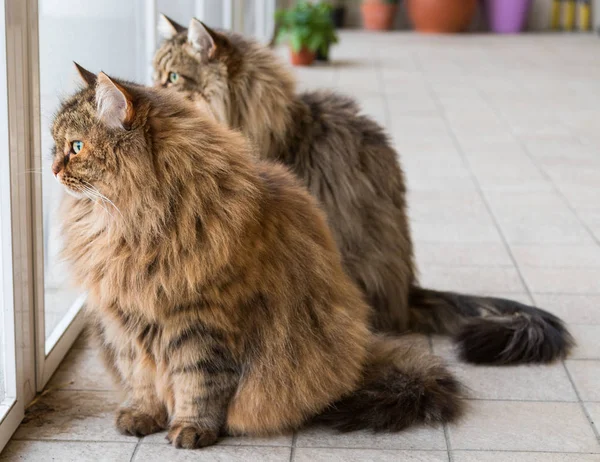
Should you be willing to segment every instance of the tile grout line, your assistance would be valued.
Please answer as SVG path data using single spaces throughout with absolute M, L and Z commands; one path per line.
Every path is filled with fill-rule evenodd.
M 136 456 L 143 439 L 144 438 L 138 438 L 137 444 L 136 445 L 132 454 L 129 462 L 134 462 Z
M 579 403 L 584 414 L 590 425 L 598 443 L 600 443 L 600 430 L 599 432 L 595 425 L 592 417 L 588 411 L 582 399 L 578 389 L 564 360 L 563 359 L 562 363 L 567 376 L 570 382 L 573 387 Z
M 292 442 L 290 453 L 290 462 L 294 462 L 296 449 L 296 445 L 298 433 L 297 431 L 293 433 Z
M 431 89 L 429 83 L 427 83 L 427 88 L 430 94 L 439 108 L 447 129 L 454 145 L 463 161 L 465 167 L 469 172 L 474 183 L 495 225 L 507 252 L 513 262 L 516 271 L 531 300 L 536 301 L 533 297 L 532 292 L 525 279 L 509 244 L 502 230 L 490 204 L 482 189 L 478 179 L 472 169 L 468 158 L 465 154 L 459 141 L 451 125 L 448 121 L 446 112 L 436 95 Z M 578 399 L 579 405 L 588 421 L 597 440 L 600 441 L 600 436 L 598 431 L 594 426 L 593 421 L 581 399 L 577 388 L 569 373 L 564 360 L 560 360 L 569 378 L 572 387 Z M 488 105 L 488 101 L 484 100 Z M 563 197 L 563 200 L 567 199 Z
M 449 462 L 453 462 L 453 455 L 451 443 L 449 435 L 448 425 L 445 422 L 443 425 L 444 436 L 446 444 L 446 448 Z

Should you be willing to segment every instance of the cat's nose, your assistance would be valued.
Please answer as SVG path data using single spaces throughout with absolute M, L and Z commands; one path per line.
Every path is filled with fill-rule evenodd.
M 52 171 L 54 176 L 56 177 L 61 171 L 63 167 L 62 163 L 58 162 L 55 162 L 52 166 Z

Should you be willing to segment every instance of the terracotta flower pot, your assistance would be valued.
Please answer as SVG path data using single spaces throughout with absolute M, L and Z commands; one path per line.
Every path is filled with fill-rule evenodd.
M 315 53 L 306 48 L 302 48 L 299 52 L 294 52 L 291 48 L 290 51 L 291 61 L 293 65 L 298 66 L 308 66 L 312 64 L 315 59 Z
M 477 5 L 477 0 L 407 0 L 407 7 L 409 16 L 416 30 L 425 33 L 454 33 L 464 31 L 469 25 L 474 15 Z
M 364 28 L 368 30 L 390 30 L 393 26 L 397 10 L 397 3 L 390 3 L 380 0 L 371 1 L 367 0 L 362 3 L 361 8 Z

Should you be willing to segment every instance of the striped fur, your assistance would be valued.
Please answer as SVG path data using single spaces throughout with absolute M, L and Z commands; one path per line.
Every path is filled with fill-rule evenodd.
M 283 167 L 257 161 L 244 137 L 211 120 L 177 93 L 115 81 L 101 74 L 95 86 L 85 88 L 63 104 L 52 126 L 56 145 L 53 169 L 70 194 L 62 204 L 65 256 L 72 265 L 74 281 L 89 292 L 88 316 L 106 362 L 128 397 L 117 413 L 117 427 L 124 433 L 138 436 L 169 428 L 168 438 L 175 447 L 192 448 L 213 444 L 221 433 L 263 435 L 294 429 L 340 400 L 371 385 L 399 377 L 413 377 L 402 356 L 378 360 L 381 339 L 373 337 L 368 328 L 369 310 L 360 293 L 343 271 L 340 256 L 316 202 Z M 446 377 L 448 372 L 437 367 L 426 381 L 421 374 L 410 381 L 414 388 L 390 390 L 397 407 L 391 406 L 380 418 L 396 421 L 418 393 L 444 396 L 439 400 L 420 400 L 416 407 L 427 409 L 410 417 L 410 422 L 424 421 L 426 415 L 438 416 L 427 422 L 444 422 L 460 413 L 442 413 L 437 407 L 461 408 L 456 388 L 439 390 L 435 376 Z M 385 372 L 371 372 L 370 364 L 391 362 Z M 80 153 L 69 152 L 73 139 L 85 142 Z M 436 362 L 427 352 L 421 360 Z M 106 110 L 98 114 L 97 105 Z
M 498 363 L 549 362 L 566 356 L 574 342 L 562 322 L 545 311 L 509 300 L 492 299 L 460 294 L 444 294 L 418 286 L 411 238 L 406 211 L 406 186 L 396 153 L 380 126 L 363 114 L 351 98 L 327 91 L 296 92 L 293 76 L 272 51 L 250 39 L 232 33 L 213 31 L 192 19 L 189 30 L 194 30 L 193 37 L 210 34 L 204 42 L 214 44 L 209 55 L 189 39 L 189 32 L 179 25 L 156 52 L 154 63 L 156 84 L 175 88 L 202 107 L 208 107 L 216 119 L 241 131 L 258 146 L 261 157 L 283 163 L 305 184 L 323 208 L 342 256 L 345 270 L 360 288 L 373 309 L 372 326 L 379 331 L 397 333 L 409 330 L 429 333 L 435 324 L 435 332 L 452 335 L 466 360 L 479 363 Z M 177 72 L 184 77 L 172 85 L 168 80 L 169 72 Z

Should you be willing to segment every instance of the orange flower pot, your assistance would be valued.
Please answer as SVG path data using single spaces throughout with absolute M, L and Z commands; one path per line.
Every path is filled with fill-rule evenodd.
M 393 26 L 398 6 L 396 3 L 389 3 L 379 0 L 372 1 L 367 0 L 362 3 L 361 8 L 364 28 L 368 30 L 390 30 Z
M 474 15 L 477 5 L 477 0 L 407 0 L 407 7 L 409 16 L 414 27 L 417 31 L 425 33 L 454 33 L 466 30 L 470 23 Z
M 311 51 L 307 48 L 302 48 L 299 52 L 295 52 L 290 48 L 290 55 L 292 64 L 296 66 L 308 66 L 312 64 L 315 59 L 316 53 Z

